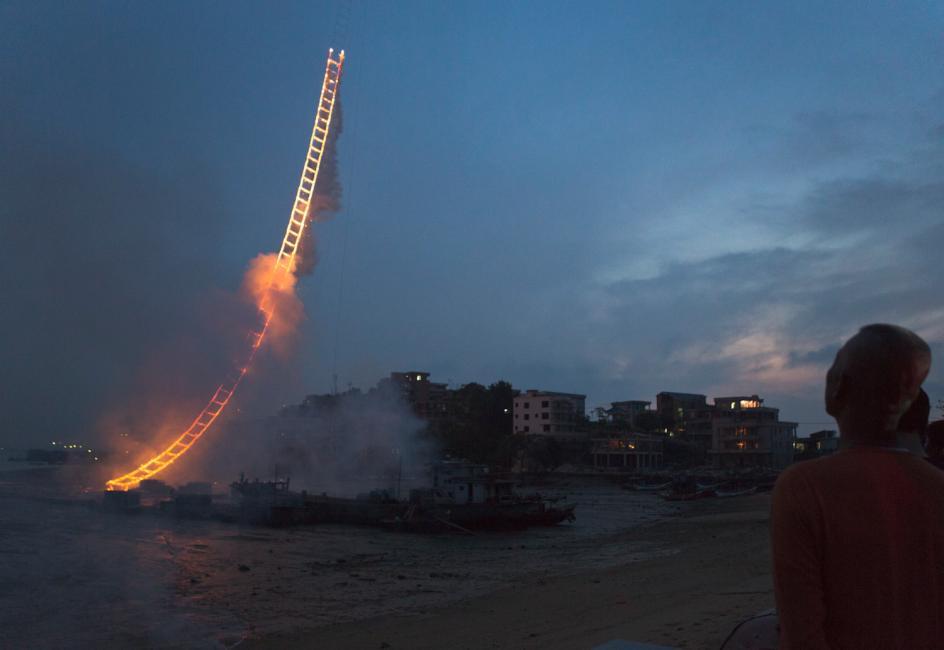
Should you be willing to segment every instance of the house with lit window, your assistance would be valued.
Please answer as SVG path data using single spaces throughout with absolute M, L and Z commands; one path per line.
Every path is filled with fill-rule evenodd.
M 684 421 L 686 412 L 701 410 L 707 408 L 707 399 L 705 395 L 689 393 L 665 391 L 656 394 L 656 410 L 667 426 L 671 425 L 671 433 L 682 434 L 685 430 Z
M 583 423 L 585 419 L 585 395 L 529 389 L 513 398 L 513 430 L 516 435 L 543 435 L 566 438 L 575 437 L 583 432 Z
M 448 413 L 449 391 L 447 384 L 429 381 L 430 373 L 421 371 L 408 371 L 404 372 L 391 372 L 388 378 L 382 379 L 378 384 L 378 388 L 383 389 L 391 388 L 402 395 L 406 403 L 410 405 L 414 413 L 419 417 L 429 421 L 434 421 L 447 417 Z
M 718 468 L 755 467 L 779 469 L 788 466 L 793 460 L 797 423 L 779 420 L 779 409 L 763 406 L 763 400 L 756 395 L 746 396 L 718 397 L 714 399 L 714 412 L 712 420 L 712 447 L 709 453 L 713 465 Z

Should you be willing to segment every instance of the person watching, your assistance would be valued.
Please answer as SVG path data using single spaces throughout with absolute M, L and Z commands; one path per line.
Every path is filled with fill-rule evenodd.
M 914 333 L 900 327 L 882 324 L 865 326 L 840 349 L 826 377 L 825 402 L 827 412 L 836 419 L 844 446 L 832 456 L 795 464 L 781 474 L 772 492 L 771 535 L 774 588 L 779 617 L 781 650 L 903 649 L 912 650 L 944 647 L 944 473 L 897 444 L 896 436 L 899 420 L 919 394 L 919 388 L 930 370 L 931 354 L 928 345 Z

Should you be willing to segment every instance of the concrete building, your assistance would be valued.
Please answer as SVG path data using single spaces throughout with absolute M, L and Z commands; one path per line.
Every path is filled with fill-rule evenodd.
M 665 391 L 656 395 L 656 409 L 663 421 L 672 424 L 671 430 L 676 433 L 680 433 L 683 428 L 683 424 L 685 411 L 703 409 L 708 405 L 706 395 Z
M 753 467 L 784 468 L 793 461 L 797 423 L 779 421 L 779 409 L 763 406 L 763 400 L 756 395 L 746 396 L 720 397 L 714 398 L 714 416 L 712 420 L 712 448 L 710 453 L 714 466 L 720 468 Z
M 713 445 L 713 422 L 716 415 L 715 407 L 707 404 L 696 408 L 684 410 L 681 422 L 677 426 L 673 434 L 683 440 L 691 443 L 707 456 Z
M 381 380 L 378 384 L 378 388 L 384 389 L 391 388 L 399 392 L 410 406 L 418 417 L 431 421 L 441 419 L 448 415 L 449 391 L 447 383 L 438 383 L 429 381 L 430 373 L 419 371 L 409 371 L 405 372 L 391 372 L 389 377 Z
M 593 439 L 591 451 L 593 465 L 598 468 L 615 471 L 637 471 L 656 470 L 661 468 L 663 463 L 663 437 L 636 433 L 628 433 L 606 438 Z
M 585 395 L 545 391 L 531 389 L 514 397 L 513 415 L 514 433 L 526 435 L 532 434 L 549 435 L 559 437 L 575 437 L 582 432 L 582 424 L 585 418 Z

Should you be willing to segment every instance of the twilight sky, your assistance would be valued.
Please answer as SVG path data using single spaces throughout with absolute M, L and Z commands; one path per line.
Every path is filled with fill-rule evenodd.
M 740 3 L 354 3 L 345 42 L 331 43 L 339 7 L 330 3 L 65 3 L 6 1 L 0 6 L 0 272 L 5 279 L 0 324 L 0 441 L 95 436 L 116 401 L 152 402 L 137 391 L 146 383 L 156 396 L 208 395 L 224 359 L 206 340 L 233 328 L 225 306 L 253 255 L 275 249 L 282 237 L 309 134 L 327 47 L 347 48 L 339 158 L 345 209 L 330 222 L 317 224 L 321 265 L 300 286 L 308 314 L 286 382 L 255 378 L 262 413 L 333 384 L 370 386 L 391 370 L 422 369 L 451 384 L 509 379 L 515 386 L 586 393 L 592 406 L 619 399 L 652 399 L 659 390 L 760 395 L 806 432 L 831 425 L 821 406 L 822 375 L 840 343 L 869 321 L 895 322 L 915 329 L 931 343 L 937 362 L 926 385 L 934 403 L 944 396 L 944 272 L 944 3 Z

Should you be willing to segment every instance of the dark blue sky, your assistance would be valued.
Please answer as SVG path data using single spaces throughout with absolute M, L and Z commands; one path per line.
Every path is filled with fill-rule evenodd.
M 455 384 L 507 379 L 517 386 L 588 393 L 592 405 L 619 399 L 652 399 L 660 389 L 718 394 L 759 393 L 809 431 L 829 423 L 820 403 L 823 372 L 838 344 L 866 322 L 889 321 L 913 327 L 931 342 L 938 360 L 927 388 L 934 399 L 944 396 L 944 310 L 940 290 L 940 251 L 944 245 L 944 4 L 930 2 L 869 7 L 858 3 L 560 3 L 355 3 L 343 43 L 332 43 L 338 7 L 331 3 L 3 3 L 0 7 L 0 109 L 3 115 L 1 271 L 10 283 L 3 322 L 5 438 L 47 434 L 76 423 L 93 428 L 131 378 L 154 364 L 154 350 L 172 347 L 197 360 L 212 315 L 189 327 L 209 295 L 235 290 L 249 259 L 280 242 L 303 158 L 327 47 L 345 47 L 349 55 L 343 86 L 344 131 L 338 144 L 345 209 L 318 229 L 321 264 L 299 289 L 308 311 L 292 381 L 272 403 L 330 389 L 335 365 L 341 384 L 369 385 L 393 369 L 423 369 Z M 210 353 L 191 373 L 199 397 L 217 361 Z

